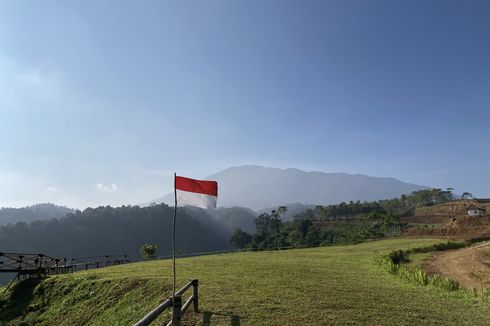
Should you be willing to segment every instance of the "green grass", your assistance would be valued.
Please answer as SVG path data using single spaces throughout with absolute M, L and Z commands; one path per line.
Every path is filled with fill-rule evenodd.
M 442 291 L 460 291 L 461 296 L 469 296 L 471 299 L 475 294 L 462 288 L 459 283 L 447 277 L 436 275 L 429 275 L 413 262 L 410 265 L 410 257 L 414 255 L 461 248 L 468 244 L 465 242 L 446 241 L 427 246 L 407 249 L 395 249 L 386 254 L 375 254 L 375 262 L 382 267 L 389 273 L 400 277 L 408 281 L 421 286 L 430 286 Z M 486 301 L 487 297 L 485 294 L 479 298 Z M 422 263 L 419 260 L 415 262 Z M 421 257 L 416 258 L 420 259 Z
M 374 263 L 374 253 L 383 254 L 397 248 L 403 249 L 427 246 L 440 242 L 436 239 L 407 239 L 403 238 L 369 242 L 355 245 L 279 251 L 275 252 L 249 252 L 178 259 L 177 263 L 179 287 L 192 278 L 199 278 L 201 313 L 196 314 L 189 310 L 184 319 L 184 325 L 412 325 L 420 324 L 443 325 L 490 325 L 489 303 L 469 298 L 458 292 L 447 292 L 428 287 L 418 286 L 386 272 Z M 52 277 L 38 284 L 34 282 L 13 288 L 13 298 L 0 303 L 0 320 L 5 320 L 14 325 L 131 325 L 170 295 L 171 261 L 152 261 Z M 164 325 L 161 319 L 156 325 Z
M 432 256 L 434 255 L 434 252 L 429 252 L 425 253 L 418 253 L 412 254 L 409 256 L 409 260 L 406 264 L 407 266 L 414 267 L 421 267 L 424 263 L 426 261 Z

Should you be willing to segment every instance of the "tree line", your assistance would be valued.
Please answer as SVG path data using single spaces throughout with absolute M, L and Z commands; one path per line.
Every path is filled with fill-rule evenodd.
M 292 221 L 284 221 L 282 217 L 288 209 L 283 206 L 268 213 L 262 213 L 254 220 L 256 229 L 254 234 L 250 234 L 241 229 L 235 231 L 228 241 L 232 248 L 271 249 L 291 246 L 295 247 L 328 245 L 360 242 L 364 240 L 396 235 L 402 231 L 403 224 L 399 222 L 400 217 L 412 214 L 417 207 L 437 204 L 449 201 L 453 199 L 452 189 L 428 189 L 414 192 L 408 195 L 402 195 L 398 198 L 371 202 L 344 202 L 337 205 L 318 206 L 313 209 L 309 209 L 295 216 Z
M 147 207 L 131 206 L 112 207 L 107 205 L 95 208 L 88 208 L 82 211 L 78 210 L 63 217 L 46 220 L 35 221 L 30 223 L 22 222 L 0 226 L 0 247 L 3 252 L 16 252 L 41 253 L 56 257 L 78 257 L 123 254 L 127 254 L 131 260 L 140 260 L 140 247 L 146 243 L 152 243 L 158 246 L 157 256 L 171 256 L 171 237 L 173 208 L 164 204 Z M 177 249 L 182 253 L 222 250 L 229 248 L 226 241 L 230 233 L 225 232 L 218 221 L 202 210 L 196 210 L 181 208 L 178 213 L 177 226 L 178 233 L 177 242 Z

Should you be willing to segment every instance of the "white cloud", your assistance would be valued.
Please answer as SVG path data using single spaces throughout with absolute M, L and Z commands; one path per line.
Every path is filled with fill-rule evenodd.
M 52 186 L 50 186 L 46 188 L 46 191 L 51 193 L 55 193 L 57 190 L 58 189 Z
M 95 185 L 97 191 L 102 192 L 106 192 L 110 193 L 117 192 L 118 190 L 117 186 L 115 183 L 109 184 L 111 185 L 106 185 L 99 183 L 97 183 L 96 186 Z

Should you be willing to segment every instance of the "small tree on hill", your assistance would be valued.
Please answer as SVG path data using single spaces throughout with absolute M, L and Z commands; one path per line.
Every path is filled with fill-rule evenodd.
M 268 213 L 262 213 L 256 218 L 254 220 L 256 228 L 256 232 L 252 239 L 252 247 L 260 249 L 274 248 L 278 248 L 287 244 L 287 234 L 284 234 L 281 232 L 284 226 L 282 219 L 283 215 L 287 212 L 287 208 L 285 206 L 281 206 L 276 210 L 272 210 L 270 214 Z
M 142 256 L 144 260 L 150 260 L 155 258 L 156 256 L 155 254 L 157 249 L 157 245 L 155 244 L 149 244 L 145 243 L 147 244 L 142 245 L 140 249 L 140 253 Z
M 239 228 L 235 230 L 235 231 L 228 241 L 229 244 L 235 249 L 242 249 L 249 245 L 252 239 L 251 235 Z

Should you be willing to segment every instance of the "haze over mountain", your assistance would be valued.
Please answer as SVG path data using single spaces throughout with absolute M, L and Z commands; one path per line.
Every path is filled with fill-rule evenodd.
M 0 225 L 5 225 L 10 223 L 14 224 L 18 222 L 30 222 L 38 220 L 46 220 L 54 218 L 60 218 L 65 216 L 69 213 L 73 213 L 75 211 L 72 209 L 64 206 L 60 206 L 50 203 L 40 203 L 42 204 L 37 204 L 20 208 L 16 208 L 4 207 L 0 208 Z
M 294 203 L 317 205 L 325 205 L 351 201 L 369 201 L 393 198 L 427 187 L 403 182 L 394 178 L 380 177 L 373 177 L 357 174 L 313 172 L 307 172 L 292 168 L 284 169 L 249 165 L 231 167 L 208 177 L 205 179 L 216 180 L 219 184 L 219 194 L 218 205 L 224 207 L 240 206 L 258 210 Z M 158 203 L 163 202 L 173 206 L 173 193 L 152 201 Z

